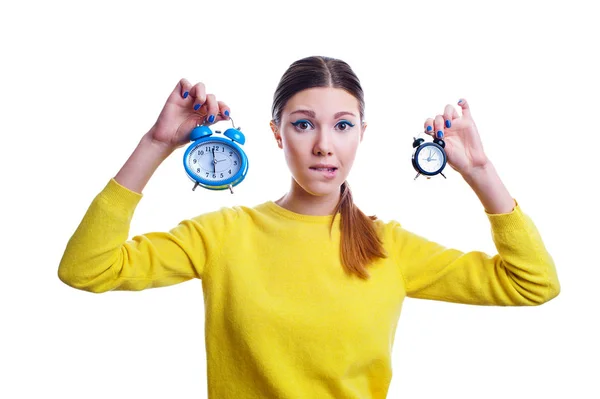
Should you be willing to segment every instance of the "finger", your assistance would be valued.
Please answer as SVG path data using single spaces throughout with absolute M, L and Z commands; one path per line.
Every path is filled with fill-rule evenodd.
M 182 78 L 177 84 L 172 92 L 169 97 L 167 101 L 180 101 L 188 98 L 191 86 L 190 82 L 186 79 Z
M 444 137 L 444 130 L 445 126 L 444 117 L 443 115 L 437 115 L 434 121 L 434 125 L 435 137 L 441 139 Z
M 230 109 L 224 102 L 220 101 L 218 101 L 218 105 L 219 111 L 217 119 L 217 121 L 229 119 L 230 113 Z
M 218 115 L 219 107 L 218 103 L 214 94 L 208 94 L 206 97 L 206 105 L 205 103 L 206 111 L 206 122 L 210 124 L 216 123 L 216 119 Z
M 445 108 L 443 117 L 445 122 L 445 127 L 447 128 L 451 128 L 452 122 L 455 119 L 459 118 L 460 116 L 454 106 L 450 104 L 447 104 Z
M 425 133 L 431 136 L 434 136 L 434 130 L 433 128 L 434 124 L 434 120 L 433 118 L 429 118 L 425 121 L 424 128 Z
M 206 90 L 205 86 L 201 81 L 192 87 L 189 92 L 190 97 L 193 99 L 193 110 L 198 111 L 206 102 Z
M 458 105 L 461 107 L 462 111 L 462 115 L 469 118 L 470 119 L 472 118 L 470 108 L 468 103 L 465 98 L 461 98 L 460 100 L 459 98 Z

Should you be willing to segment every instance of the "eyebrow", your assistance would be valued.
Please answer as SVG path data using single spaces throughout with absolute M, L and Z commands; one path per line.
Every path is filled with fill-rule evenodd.
M 304 114 L 314 118 L 316 115 L 314 111 L 308 110 L 297 110 L 295 111 L 290 113 L 290 115 L 296 114 L 297 113 Z M 336 119 L 344 115 L 350 115 L 356 117 L 356 115 L 350 112 L 344 111 L 340 111 L 342 112 L 338 112 L 334 115 L 334 119 Z

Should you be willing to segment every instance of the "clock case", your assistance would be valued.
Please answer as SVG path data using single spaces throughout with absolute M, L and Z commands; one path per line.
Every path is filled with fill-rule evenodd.
M 446 165 L 447 161 L 447 157 L 446 153 L 444 149 L 446 143 L 441 139 L 436 138 L 431 142 L 427 142 L 422 138 L 413 138 L 413 143 L 412 145 L 414 149 L 412 156 L 412 164 L 417 173 L 414 179 L 415 181 L 420 175 L 424 175 L 428 178 L 435 175 L 440 174 L 445 178 L 446 177 L 442 172 Z M 439 148 L 443 156 L 443 161 L 441 167 L 438 171 L 434 172 L 430 172 L 426 171 L 420 167 L 417 161 L 418 156 L 420 152 L 429 146 L 433 146 Z

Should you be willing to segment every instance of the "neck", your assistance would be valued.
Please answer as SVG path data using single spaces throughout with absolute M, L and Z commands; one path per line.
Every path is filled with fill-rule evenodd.
M 326 195 L 318 196 L 308 193 L 292 178 L 291 188 L 288 193 L 275 202 L 278 205 L 293 212 L 300 214 L 320 216 L 332 215 L 340 199 L 340 191 L 338 190 Z

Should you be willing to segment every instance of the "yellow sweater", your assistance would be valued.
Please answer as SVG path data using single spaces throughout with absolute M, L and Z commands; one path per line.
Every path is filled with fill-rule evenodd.
M 210 399 L 281 398 L 385 398 L 392 376 L 391 353 L 402 304 L 405 296 L 481 305 L 539 305 L 558 295 L 560 288 L 554 264 L 531 220 L 516 206 L 511 213 L 488 216 L 498 254 L 492 257 L 480 252 L 465 253 L 443 247 L 405 230 L 396 222 L 376 222 L 389 257 L 369 266 L 370 280 L 363 280 L 345 273 L 340 262 L 339 215 L 335 217 L 333 236 L 328 233 L 332 216 L 310 216 L 293 213 L 270 201 L 253 207 L 225 208 L 184 221 L 169 232 L 156 232 L 128 238 L 130 222 L 141 195 L 123 187 L 111 179 L 103 191 L 95 198 L 67 246 L 58 270 L 60 280 L 73 287 L 94 292 L 113 290 L 138 290 L 175 284 L 194 278 L 202 278 L 205 312 L 208 391 Z

